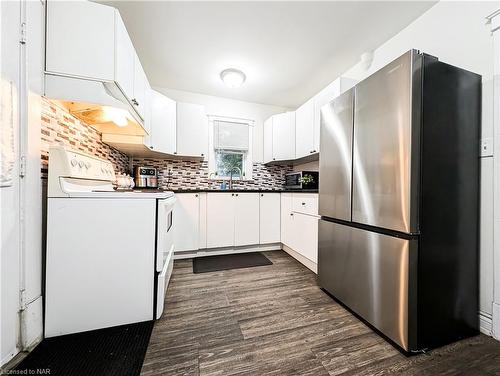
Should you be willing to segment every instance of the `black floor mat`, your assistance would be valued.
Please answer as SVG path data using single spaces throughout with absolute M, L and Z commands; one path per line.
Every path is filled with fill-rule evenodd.
M 40 375 L 89 376 L 93 375 L 100 376 L 112 376 L 139 375 L 141 370 L 153 327 L 154 321 L 141 322 L 143 323 L 132 324 L 45 339 L 13 370 L 12 374 Z
M 254 252 L 250 253 L 242 253 L 238 254 L 222 255 L 199 257 L 193 259 L 193 273 L 201 273 L 225 270 L 271 265 L 273 263 L 265 256 L 259 252 Z

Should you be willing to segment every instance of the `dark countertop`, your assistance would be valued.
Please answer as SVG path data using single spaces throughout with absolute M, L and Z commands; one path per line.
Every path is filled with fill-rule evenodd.
M 229 189 L 224 190 L 218 189 L 171 189 L 175 193 L 206 193 L 204 192 L 213 193 L 291 193 L 289 192 L 298 193 L 318 193 L 318 190 L 310 189 L 312 190 L 292 190 L 282 189 L 278 190 L 254 189 L 233 189 L 229 190 Z

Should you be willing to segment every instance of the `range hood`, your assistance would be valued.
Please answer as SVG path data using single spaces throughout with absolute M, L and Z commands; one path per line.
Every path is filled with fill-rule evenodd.
M 115 82 L 105 82 L 83 78 L 58 75 L 50 73 L 45 73 L 45 96 L 50 99 L 55 100 L 62 104 L 73 116 L 103 133 L 135 135 L 142 136 L 148 134 L 144 129 L 144 124 L 143 120 L 137 113 Z

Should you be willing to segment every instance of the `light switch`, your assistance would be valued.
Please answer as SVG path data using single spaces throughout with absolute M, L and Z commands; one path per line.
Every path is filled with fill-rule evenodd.
M 480 151 L 480 156 L 483 157 L 493 156 L 493 138 L 483 138 L 482 140 L 481 138 Z

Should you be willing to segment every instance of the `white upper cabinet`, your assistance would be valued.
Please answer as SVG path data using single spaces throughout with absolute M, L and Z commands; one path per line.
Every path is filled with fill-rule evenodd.
M 236 193 L 234 197 L 235 201 L 234 208 L 234 246 L 242 246 L 246 245 L 259 244 L 259 193 Z
M 164 95 L 154 90 L 150 90 L 150 97 L 151 129 L 148 146 L 155 151 L 168 154 L 174 154 L 176 151 L 176 131 L 177 121 L 176 117 L 177 109 L 176 102 L 170 99 Z
M 127 98 L 133 98 L 134 94 L 134 78 L 135 50 L 125 26 L 117 10 L 116 12 L 115 21 L 115 80 Z
M 65 2 L 53 1 L 47 1 L 47 10 L 46 57 L 46 71 L 65 75 L 109 81 L 113 81 L 115 72 L 113 51 L 114 47 L 115 9 L 111 7 L 86 1 L 69 1 Z
M 296 110 L 296 154 L 295 158 L 301 158 L 317 152 L 317 148 L 315 146 L 315 134 L 320 132 L 314 126 L 314 113 L 315 115 L 314 99 L 310 99 Z
M 280 220 L 281 216 L 280 211 L 280 193 L 264 192 L 266 193 L 260 193 L 260 244 L 278 243 L 281 241 L 280 230 Z
M 208 147 L 208 118 L 207 118 L 204 106 L 193 104 L 177 102 L 177 147 L 176 154 L 184 156 L 200 157 L 204 157 L 207 155 Z
M 314 137 L 313 150 L 319 151 L 320 116 L 321 111 L 321 107 L 337 97 L 338 96 L 355 85 L 355 81 L 350 79 L 340 77 L 334 81 L 322 90 L 313 98 L 314 102 L 314 122 L 313 131 Z
M 134 76 L 133 97 L 130 98 L 132 104 L 139 115 L 144 119 L 145 113 L 147 92 L 150 88 L 149 83 L 143 69 L 137 54 L 134 53 Z
M 295 159 L 295 112 L 280 113 L 282 114 L 273 115 L 272 128 L 272 161 L 281 161 Z
M 272 161 L 273 155 L 273 130 L 272 126 L 273 122 L 273 117 L 269 117 L 264 123 L 263 136 L 264 136 L 263 143 L 263 159 L 264 163 L 267 163 Z

